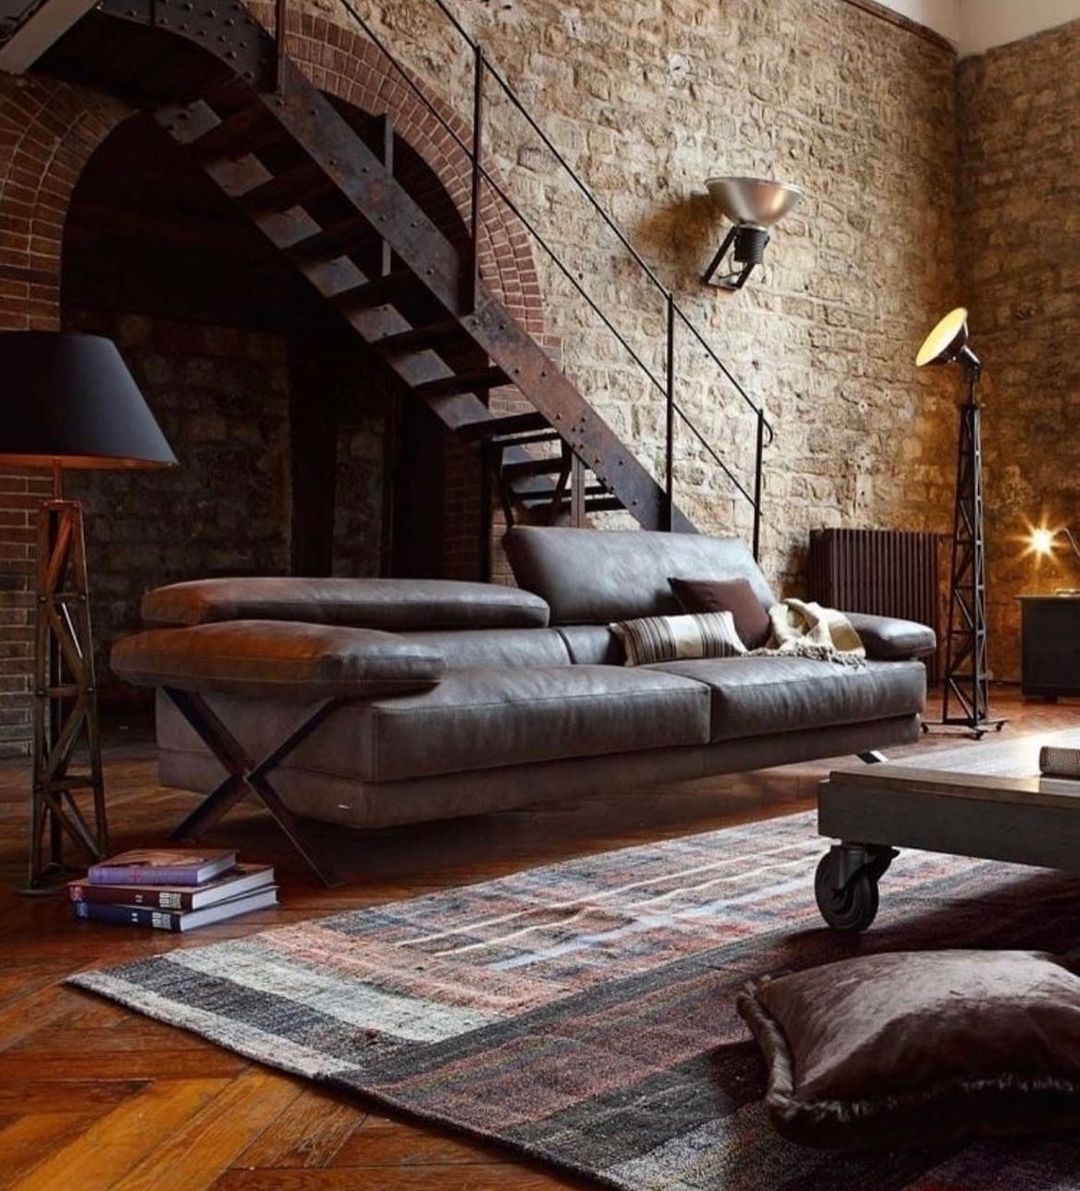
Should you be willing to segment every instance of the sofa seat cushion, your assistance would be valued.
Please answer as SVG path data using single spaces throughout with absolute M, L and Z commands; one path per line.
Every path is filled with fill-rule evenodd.
M 541 762 L 707 743 L 709 731 L 709 690 L 701 684 L 678 676 L 643 670 L 569 665 L 549 668 L 481 669 L 449 673 L 436 688 L 422 694 L 341 705 L 289 756 L 285 766 L 366 782 L 381 782 Z M 212 698 L 211 706 L 245 747 L 258 756 L 274 746 L 295 719 L 295 709 L 276 701 L 228 696 Z M 188 726 L 173 717 L 159 722 L 159 743 L 165 751 L 198 751 L 199 740 Z
M 363 698 L 425 690 L 438 683 L 444 671 L 442 654 L 426 645 L 380 631 L 337 626 L 250 620 L 171 629 L 152 629 L 121 640 L 113 648 L 110 666 L 119 677 L 134 684 L 170 687 L 191 692 L 281 697 L 302 702 L 336 697 Z
M 142 598 L 142 619 L 150 625 L 188 625 L 243 619 L 278 620 L 340 625 L 389 630 L 473 629 L 546 627 L 549 617 L 548 605 L 538 596 L 507 585 L 443 580 L 261 577 L 196 580 L 174 584 L 150 591 Z
M 869 662 L 859 669 L 801 657 L 750 657 L 688 660 L 657 664 L 646 669 L 679 675 L 708 685 L 712 693 L 711 738 L 713 742 L 778 732 L 847 724 L 914 714 L 923 710 L 925 698 L 925 670 L 921 662 Z
M 357 705 L 348 709 L 354 725 L 341 742 L 353 753 L 360 742 L 362 779 L 380 781 L 565 758 L 602 755 L 707 742 L 709 733 L 709 692 L 699 683 L 676 675 L 588 666 L 566 666 L 550 668 L 464 671 L 448 675 L 440 686 L 424 694 Z

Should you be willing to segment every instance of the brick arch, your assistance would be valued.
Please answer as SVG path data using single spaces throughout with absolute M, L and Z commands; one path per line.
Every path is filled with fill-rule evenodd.
M 455 138 L 468 146 L 472 131 L 443 96 L 426 84 L 423 91 L 452 132 L 422 103 L 378 48 L 363 36 L 316 14 L 304 13 L 299 30 L 289 34 L 288 51 L 318 88 L 371 115 L 391 114 L 397 132 L 434 172 L 461 219 L 468 223 L 471 188 L 471 162 Z M 480 268 L 484 281 L 533 337 L 542 341 L 545 330 L 540 282 L 526 227 L 485 187 L 480 210 L 481 227 Z M 269 28 L 273 28 L 273 8 L 266 0 L 252 0 L 251 11 Z
M 0 173 L 0 209 L 4 213 L 0 240 L 0 328 L 11 330 L 59 328 L 61 257 L 64 223 L 72 192 L 89 158 L 114 128 L 133 113 L 131 108 L 101 93 L 35 75 L 20 77 L 0 76 L 0 144 L 4 150 Z

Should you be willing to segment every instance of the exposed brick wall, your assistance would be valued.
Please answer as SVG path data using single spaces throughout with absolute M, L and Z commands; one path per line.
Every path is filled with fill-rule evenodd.
M 1019 594 L 1080 586 L 1080 562 L 1063 550 L 1055 560 L 1038 560 L 1024 550 L 1030 524 L 1080 527 L 1080 216 L 1080 144 L 1076 124 L 1080 103 L 1080 21 L 962 62 L 959 89 L 963 131 L 962 189 L 966 284 L 973 346 L 985 363 L 983 382 L 991 662 L 998 677 L 1016 678 L 1019 673 Z
M 94 149 L 124 115 L 122 106 L 106 97 L 45 79 L 17 79 L 0 73 L 0 330 L 57 329 L 59 321 L 60 247 L 64 217 L 75 182 Z M 51 479 L 35 472 L 0 471 L 0 755 L 25 755 L 29 750 L 30 728 L 28 699 L 31 646 L 34 511 L 40 499 L 51 491 Z
M 32 653 L 34 613 L 33 580 L 36 507 L 51 492 L 51 479 L 38 473 L 2 472 L 0 476 L 0 756 L 23 755 L 28 751 L 31 728 L 28 695 Z

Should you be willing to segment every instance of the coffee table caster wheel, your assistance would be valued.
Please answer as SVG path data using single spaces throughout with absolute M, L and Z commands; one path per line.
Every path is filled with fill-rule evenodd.
M 819 863 L 815 877 L 815 894 L 818 907 L 825 921 L 832 929 L 847 933 L 856 933 L 867 929 L 875 919 L 879 905 L 878 880 L 866 868 L 862 868 L 852 875 L 841 889 L 835 888 L 832 881 L 833 861 L 831 854 L 825 854 Z

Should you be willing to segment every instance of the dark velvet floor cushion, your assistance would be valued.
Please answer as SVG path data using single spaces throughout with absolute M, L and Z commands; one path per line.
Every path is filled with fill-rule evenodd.
M 765 645 L 771 634 L 771 625 L 768 614 L 756 592 L 746 579 L 718 580 L 673 578 L 669 580 L 674 594 L 687 613 L 702 613 L 730 611 L 733 615 L 736 631 L 748 649 L 755 649 Z
M 1015 1133 L 1080 1127 L 1080 979 L 1054 956 L 1035 952 L 955 951 L 863 956 L 749 985 L 737 1005 L 760 1045 L 768 1068 L 767 1111 L 774 1126 L 789 1139 L 811 1146 L 860 1149 L 954 1141 L 996 1133 Z

